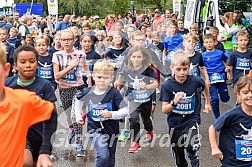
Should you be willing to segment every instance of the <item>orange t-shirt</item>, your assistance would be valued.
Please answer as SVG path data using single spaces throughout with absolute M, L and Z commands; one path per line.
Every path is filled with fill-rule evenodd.
M 34 92 L 30 92 L 26 90 L 13 89 L 5 87 L 4 90 L 5 94 L 5 98 L 3 102 L 0 106 L 0 167 L 18 167 L 23 165 L 24 153 L 27 132 L 29 127 L 34 124 L 50 119 L 54 106 L 51 102 L 43 100 L 37 96 Z

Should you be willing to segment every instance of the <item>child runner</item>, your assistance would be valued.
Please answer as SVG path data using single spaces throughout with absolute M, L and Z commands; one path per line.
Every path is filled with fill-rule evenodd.
M 199 32 L 198 29 L 198 25 L 195 23 L 191 24 L 191 25 L 189 29 L 189 32 L 193 34 L 198 35 L 199 40 L 197 42 L 195 49 L 195 51 L 201 51 L 201 49 L 203 45 L 203 43 L 202 34 L 197 33 Z
M 60 36 L 60 32 L 58 31 L 54 36 L 52 47 L 48 50 L 49 54 L 53 55 L 54 53 L 60 50 L 61 50 Z
M 186 148 L 187 155 L 190 161 L 192 167 L 199 167 L 199 159 L 197 153 L 201 145 L 200 141 L 199 132 L 199 125 L 201 122 L 201 118 L 200 114 L 201 110 L 201 105 L 199 101 L 200 95 L 198 92 L 199 88 L 203 90 L 204 89 L 206 99 L 205 106 L 205 112 L 209 112 L 210 108 L 209 90 L 205 83 L 203 79 L 197 76 L 192 75 L 188 75 L 189 70 L 190 66 L 190 60 L 186 54 L 181 51 L 177 51 L 172 55 L 171 64 L 171 69 L 174 75 L 163 83 L 161 87 L 160 101 L 162 101 L 162 112 L 168 114 L 167 121 L 169 129 L 169 134 L 173 134 L 171 137 L 171 142 L 173 157 L 175 161 L 176 166 L 183 167 L 188 167 L 184 152 Z M 190 138 L 184 137 L 186 136 Z
M 109 42 L 107 41 L 105 41 L 106 35 L 106 34 L 105 30 L 100 30 L 96 32 L 96 36 L 98 40 L 95 44 L 94 47 L 94 49 L 100 56 L 102 58 L 104 57 L 104 53 L 105 53 L 108 47 L 109 46 L 110 46 Z
M 11 69 L 9 75 L 10 76 L 14 75 L 13 74 L 12 71 L 13 63 L 13 59 L 14 47 L 10 44 L 7 42 L 8 34 L 8 33 L 7 29 L 3 28 L 0 28 L 0 42 L 5 44 L 6 46 L 6 50 L 7 62 L 11 64 Z
M 33 93 L 23 90 L 18 89 L 14 90 L 10 88 L 4 86 L 4 79 L 8 76 L 11 64 L 7 63 L 5 48 L 2 44 L 0 47 L 0 85 L 0 111 L 1 109 L 0 126 L 1 126 L 0 131 L 1 134 L 0 139 L 1 144 L 0 151 L 1 154 L 0 159 L 0 164 L 3 166 L 22 166 L 24 162 L 24 153 L 27 134 L 29 127 L 37 123 L 50 119 L 51 115 L 54 110 L 54 106 L 51 102 L 43 100 Z M 38 166 L 53 166 L 46 151 L 41 149 L 40 155 L 37 162 Z
M 247 47 L 249 40 L 249 34 L 245 31 L 241 30 L 237 33 L 236 38 L 236 42 L 238 46 L 237 50 L 236 50 L 233 52 L 231 54 L 228 60 L 228 67 L 230 67 L 226 70 L 227 72 L 227 76 L 228 80 L 232 80 L 234 85 L 235 85 L 239 78 L 244 75 L 248 74 L 250 69 L 251 69 L 251 65 L 252 51 L 247 49 Z M 232 79 L 232 76 L 230 72 L 231 71 L 232 71 L 233 77 Z
M 148 27 L 145 34 L 146 34 L 145 47 L 146 47 L 151 43 L 153 43 L 152 30 L 150 27 Z
M 79 126 L 75 123 L 71 121 L 71 108 L 74 95 L 79 91 L 83 89 L 84 81 L 81 72 L 84 67 L 84 69 L 88 78 L 88 85 L 91 86 L 90 78 L 90 74 L 86 60 L 86 54 L 81 51 L 75 50 L 73 49 L 74 41 L 74 35 L 72 31 L 68 29 L 65 30 L 61 31 L 61 45 L 63 50 L 54 53 L 52 62 L 53 62 L 54 73 L 55 79 L 58 85 L 60 92 L 60 98 L 62 102 L 62 106 L 64 111 L 67 116 L 67 119 L 69 127 L 69 143 L 72 143 L 73 139 L 75 135 L 82 136 L 82 126 Z M 77 156 L 84 156 L 85 154 L 82 143 L 82 137 L 75 137 L 77 146 L 76 148 Z
M 86 88 L 81 92 L 77 94 L 75 100 L 76 100 L 75 105 L 76 122 L 81 125 L 83 125 L 82 115 L 83 105 L 85 110 L 88 111 L 87 115 L 88 119 L 87 130 L 91 141 L 96 151 L 96 167 L 115 166 L 115 157 L 117 141 L 117 136 L 119 133 L 119 123 L 118 119 L 125 117 L 128 113 L 127 104 L 123 100 L 123 98 L 119 92 L 119 91 L 112 87 L 110 85 L 113 80 L 114 68 L 108 60 L 101 60 L 95 63 L 93 73 L 93 78 L 95 81 L 95 85 L 90 88 Z
M 204 45 L 206 49 L 206 51 L 202 54 L 205 66 L 206 67 L 210 82 L 210 91 L 209 89 L 210 94 L 211 104 L 215 118 L 217 119 L 220 115 L 219 106 L 219 95 L 222 102 L 228 102 L 230 98 L 228 92 L 227 84 L 226 81 L 225 66 L 227 66 L 227 61 L 228 57 L 221 51 L 214 48 L 214 44 L 215 40 L 214 36 L 211 34 L 207 34 L 203 36 Z
M 178 33 L 184 35 L 190 32 L 189 31 L 187 28 L 184 28 L 184 19 L 178 19 L 177 24 L 178 22 L 178 29 L 175 31 Z
M 14 27 L 13 26 L 10 30 L 9 35 L 9 39 L 8 37 L 7 42 L 15 48 L 16 48 L 22 45 L 20 40 L 17 35 L 18 35 L 18 29 Z
M 14 62 L 15 68 L 17 68 L 19 72 L 16 76 L 10 77 L 5 80 L 5 86 L 16 89 L 25 89 L 35 93 L 41 98 L 49 101 L 53 103 L 57 100 L 52 87 L 51 83 L 45 79 L 36 76 L 36 73 L 38 65 L 38 53 L 35 48 L 27 45 L 23 45 L 16 49 L 14 53 Z M 46 154 L 51 155 L 52 147 L 51 143 L 51 139 L 53 134 L 56 130 L 57 126 L 57 115 L 56 110 L 54 110 L 49 121 L 37 123 L 29 128 L 26 139 L 26 148 L 27 149 L 23 150 L 24 154 L 24 159 L 23 166 L 33 166 L 33 162 L 37 162 L 39 158 L 40 154 Z M 30 105 L 25 108 L 29 111 Z M 15 103 L 15 107 L 20 101 Z M 48 161 L 47 163 L 49 164 L 52 162 Z M 26 121 L 29 120 L 27 116 Z M 16 97 L 13 98 L 16 99 Z
M 52 55 L 50 55 L 47 51 L 47 50 L 49 43 L 50 39 L 46 36 L 44 35 L 40 35 L 36 37 L 35 42 L 35 47 L 39 54 L 38 59 L 38 65 L 37 76 L 44 78 L 50 81 L 53 87 L 54 92 L 55 91 L 57 87 L 57 83 L 55 82 L 54 73 L 53 75 L 53 70 Z
M 114 62 L 114 64 L 113 64 L 115 68 L 120 68 L 121 64 L 122 65 L 124 58 L 122 55 L 122 54 L 125 50 L 125 46 L 122 33 L 121 31 L 114 31 L 113 34 L 113 41 L 114 45 L 112 45 L 112 47 L 108 49 L 104 56 L 104 58 L 112 59 Z
M 225 112 L 209 127 L 209 138 L 212 151 L 212 157 L 220 159 L 221 163 L 223 167 L 230 166 L 239 167 L 237 166 L 244 167 L 248 167 L 252 166 L 251 156 L 252 132 L 252 105 L 251 101 L 252 97 L 252 78 L 249 76 L 241 76 L 235 86 L 235 92 L 241 104 L 232 109 Z M 216 132 L 220 132 L 219 137 L 219 147 L 216 140 Z
M 153 127 L 152 122 L 150 118 L 152 109 L 152 102 L 151 95 L 158 86 L 157 76 L 154 71 L 150 67 L 150 61 L 151 57 L 147 50 L 143 47 L 139 46 L 134 46 L 129 50 L 128 57 L 128 63 L 119 74 L 119 78 L 123 79 L 124 78 L 127 83 L 127 90 L 126 95 L 129 101 L 130 119 L 129 117 L 130 125 L 130 129 L 133 130 L 132 138 L 132 142 L 130 147 L 128 151 L 129 153 L 133 153 L 137 152 L 140 148 L 139 139 L 140 141 L 140 125 L 139 121 L 140 121 L 139 117 L 140 113 L 143 121 L 144 127 L 146 131 L 146 137 L 149 143 L 151 142 L 154 135 Z M 119 80 L 119 85 L 121 82 Z
M 166 67 L 168 72 L 172 72 L 170 71 L 171 53 L 172 51 L 176 51 L 177 49 L 183 41 L 183 36 L 180 34 L 176 33 L 177 26 L 177 22 L 172 20 L 167 23 L 167 32 L 169 35 L 165 38 L 163 44 L 164 42 L 163 59 L 162 57 L 163 65 L 167 66 Z
M 28 33 L 25 37 L 25 39 L 23 45 L 27 45 L 34 46 L 33 40 L 31 35 L 29 34 Z

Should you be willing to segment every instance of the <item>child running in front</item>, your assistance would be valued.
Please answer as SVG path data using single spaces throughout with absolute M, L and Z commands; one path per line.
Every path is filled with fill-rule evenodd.
M 171 137 L 172 154 L 175 161 L 176 166 L 183 167 L 187 167 L 188 165 L 185 156 L 185 149 L 190 162 L 192 167 L 198 167 L 200 166 L 198 157 L 197 152 L 201 146 L 199 130 L 199 125 L 201 122 L 201 105 L 199 102 L 200 95 L 198 92 L 199 88 L 203 90 L 206 98 L 205 104 L 205 108 L 204 112 L 209 112 L 210 108 L 209 90 L 205 83 L 203 79 L 197 76 L 192 75 L 188 75 L 190 67 L 190 60 L 186 54 L 181 51 L 177 51 L 172 55 L 171 64 L 171 69 L 174 75 L 163 83 L 161 87 L 160 101 L 162 101 L 162 112 L 168 115 L 167 121 L 169 129 L 169 134 L 173 134 Z
M 221 51 L 214 48 L 214 43 L 215 39 L 213 35 L 211 34 L 205 34 L 203 37 L 203 43 L 206 49 L 206 51 L 202 54 L 205 66 L 206 67 L 210 82 L 210 88 L 209 90 L 210 94 L 211 104 L 215 118 L 217 119 L 220 115 L 219 102 L 219 95 L 222 102 L 228 102 L 230 98 L 228 92 L 228 90 L 226 80 L 225 66 L 227 66 L 227 61 L 228 57 Z
M 84 121 L 82 117 L 83 107 L 88 119 L 87 130 L 91 141 L 96 151 L 96 167 L 103 167 L 107 166 L 111 167 L 115 166 L 115 159 L 116 147 L 118 138 L 119 130 L 119 119 L 124 118 L 128 113 L 128 109 L 127 105 L 123 100 L 123 98 L 119 91 L 115 88 L 110 86 L 114 76 L 114 68 L 108 60 L 100 60 L 95 63 L 93 70 L 93 78 L 96 84 L 90 88 L 86 88 L 80 93 L 76 94 L 75 103 L 75 109 L 76 121 L 79 125 L 83 125 Z
M 82 140 L 83 136 L 82 135 L 82 126 L 78 126 L 75 122 L 72 122 L 71 116 L 71 112 L 73 97 L 77 92 L 83 89 L 84 85 L 83 77 L 81 71 L 84 69 L 88 78 L 87 82 L 89 86 L 91 86 L 90 77 L 91 77 L 90 72 L 88 66 L 86 62 L 86 56 L 84 52 L 73 49 L 74 41 L 74 34 L 71 30 L 67 29 L 61 31 L 61 36 L 60 38 L 61 42 L 62 50 L 54 53 L 52 58 L 55 79 L 58 84 L 60 94 L 60 98 L 62 102 L 62 106 L 65 113 L 66 114 L 69 127 L 69 134 L 68 138 L 70 144 L 72 144 L 74 137 L 77 145 L 76 150 L 77 156 L 85 156 L 84 147 L 83 149 Z
M 252 161 L 251 159 L 252 155 L 251 151 L 252 139 L 252 82 L 252 76 L 241 76 L 235 86 L 235 92 L 241 104 L 236 106 L 236 107 L 225 112 L 209 127 L 209 138 L 212 151 L 212 157 L 220 159 L 221 163 L 223 167 L 248 167 L 252 166 Z M 217 137 L 216 132 L 219 132 L 219 146 L 218 146 L 216 138 Z
M 151 119 L 150 119 L 152 107 L 152 100 L 151 95 L 155 90 L 158 86 L 157 76 L 153 69 L 150 66 L 150 61 L 151 57 L 147 50 L 141 46 L 134 46 L 129 50 L 128 57 L 128 65 L 124 67 L 120 73 L 118 78 L 125 79 L 127 84 L 127 88 L 126 95 L 129 101 L 129 105 L 130 117 L 129 119 L 130 123 L 130 129 L 134 131 L 132 135 L 131 133 L 132 141 L 131 145 L 128 151 L 130 153 L 135 153 L 141 148 L 139 143 L 140 139 L 140 120 L 139 115 L 141 115 L 146 133 L 147 142 L 151 142 L 154 135 L 153 127 Z

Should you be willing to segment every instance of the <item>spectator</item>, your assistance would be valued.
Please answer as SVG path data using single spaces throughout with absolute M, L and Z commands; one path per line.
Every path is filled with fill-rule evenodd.
M 14 26 L 17 28 L 20 23 L 19 22 L 19 15 L 20 15 L 18 11 L 15 11 L 14 14 Z
M 99 16 L 97 15 L 96 15 L 92 18 L 94 18 L 94 21 L 92 25 L 93 29 L 96 29 L 97 28 L 97 24 L 100 24 L 100 30 L 105 30 L 105 25 L 104 21 L 99 20 Z
M 0 14 L 0 28 L 1 28 L 6 25 L 6 17 L 3 13 L 1 16 Z
M 139 28 L 145 20 L 144 15 L 142 14 L 140 14 L 139 18 L 138 16 L 138 21 L 136 23 L 136 27 Z
M 60 22 L 59 23 L 56 28 L 56 31 L 62 30 L 66 29 L 72 25 L 72 21 L 71 23 L 70 20 L 71 16 L 69 15 L 65 15 L 64 19 Z
M 8 33 L 9 33 L 11 28 L 15 26 L 13 26 L 14 24 L 14 17 L 13 16 L 9 16 L 7 20 L 6 26 L 5 24 L 3 27 L 3 28 L 7 29 Z
M 108 33 L 109 33 L 112 27 L 116 24 L 117 20 L 117 19 L 114 14 L 110 14 L 107 16 L 106 17 L 104 20 L 105 25 L 107 32 Z
M 158 8 L 157 10 L 156 8 L 153 22 L 153 30 L 156 31 L 157 30 L 157 26 L 158 22 L 161 22 L 159 21 L 163 22 L 164 20 L 164 18 L 160 16 L 160 12 Z

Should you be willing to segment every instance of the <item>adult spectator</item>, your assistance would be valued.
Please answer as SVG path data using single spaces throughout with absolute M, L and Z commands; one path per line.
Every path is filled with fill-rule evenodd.
M 6 16 L 2 14 L 1 16 L 0 14 L 0 28 L 1 28 L 6 25 Z
M 65 15 L 63 20 L 60 22 L 58 24 L 56 28 L 56 31 L 62 30 L 66 29 L 72 25 L 72 22 L 70 22 L 71 16 L 69 15 Z
M 100 20 L 99 21 L 99 17 L 100 16 L 96 15 L 92 18 L 94 18 L 94 21 L 92 25 L 93 29 L 96 29 L 96 26 L 98 22 L 100 24 L 100 28 L 101 30 L 105 30 L 105 25 L 104 21 Z
M 28 34 L 30 34 L 29 30 L 26 24 L 27 24 L 27 18 L 25 17 L 21 17 L 20 19 L 20 23 L 18 27 L 19 35 L 24 39 L 26 38 L 24 37 Z
M 156 31 L 157 30 L 157 26 L 158 22 L 161 22 L 159 21 L 164 22 L 164 18 L 160 16 L 160 11 L 161 10 L 157 9 L 156 8 L 153 22 L 153 30 Z
M 14 14 L 14 26 L 17 28 L 20 23 L 19 20 L 20 15 L 18 11 L 15 11 Z
M 8 33 L 9 33 L 11 28 L 14 27 L 14 17 L 13 16 L 9 16 L 7 20 L 7 22 L 5 26 L 3 26 L 3 28 L 7 29 Z
M 136 27 L 139 28 L 145 20 L 144 15 L 142 14 L 140 14 L 139 18 L 138 16 L 138 21 L 136 23 Z
M 171 20 L 171 12 L 168 8 L 165 12 L 165 23 L 166 23 Z
M 117 20 L 117 19 L 114 14 L 110 14 L 107 16 L 106 17 L 104 20 L 105 26 L 108 33 L 109 33 L 112 27 L 116 24 Z

